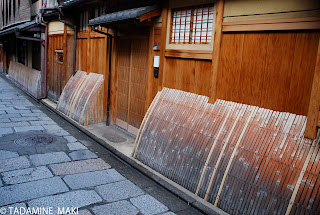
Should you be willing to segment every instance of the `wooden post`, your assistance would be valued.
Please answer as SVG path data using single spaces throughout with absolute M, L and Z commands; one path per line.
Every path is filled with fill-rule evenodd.
M 154 88 L 153 81 L 153 54 L 154 36 L 154 27 L 155 23 L 153 21 L 153 24 L 151 28 L 150 29 L 149 35 L 148 60 L 147 80 L 147 87 L 146 96 L 145 113 L 152 101 L 153 89 Z
M 63 44 L 63 70 L 61 75 L 60 76 L 61 80 L 56 80 L 59 81 L 60 81 L 60 88 L 58 89 L 59 91 L 59 95 L 57 96 L 60 96 L 62 92 L 63 88 L 64 87 L 66 83 L 65 82 L 65 76 L 67 75 L 68 67 L 68 52 L 67 54 L 68 46 L 67 41 L 68 35 L 67 31 L 67 27 L 64 23 L 64 27 Z
M 164 6 L 163 6 L 161 15 L 162 19 L 161 38 L 160 56 L 159 75 L 159 82 L 158 91 L 161 91 L 162 89 L 164 77 L 165 53 L 166 46 L 167 28 L 168 6 L 169 8 L 168 0 L 167 0 L 164 2 Z
M 111 72 L 110 79 L 111 77 L 110 84 L 110 97 L 111 119 L 109 119 L 109 123 L 111 124 L 115 124 L 116 123 L 117 109 L 117 94 L 116 96 L 118 86 L 118 82 L 117 65 L 117 49 L 116 44 L 117 36 L 116 38 L 117 33 L 115 30 L 114 35 L 115 35 L 112 40 L 111 62 Z
M 306 138 L 315 139 L 317 134 L 317 126 L 318 118 L 320 103 L 320 39 L 319 41 L 318 48 L 317 57 L 314 75 L 312 86 L 312 88 L 309 105 L 308 111 L 306 128 L 305 132 L 305 136 Z
M 217 86 L 218 70 L 220 53 L 222 36 L 222 26 L 223 18 L 224 4 L 224 0 L 217 0 L 216 7 L 215 29 L 214 38 L 214 42 L 212 60 L 212 71 L 210 89 L 210 94 L 209 101 L 210 103 L 214 103 L 217 98 Z

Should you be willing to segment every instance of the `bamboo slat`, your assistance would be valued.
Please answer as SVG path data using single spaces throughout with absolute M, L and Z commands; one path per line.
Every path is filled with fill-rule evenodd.
M 158 94 L 156 100 L 151 103 L 152 111 L 148 112 L 138 136 L 133 150 L 135 158 L 204 199 L 231 214 L 319 214 L 320 206 L 320 161 L 319 137 L 313 141 L 303 137 L 306 124 L 306 117 L 285 112 L 280 112 L 248 105 L 231 102 L 217 99 L 214 104 L 208 103 L 208 97 L 173 89 L 164 88 Z
M 40 98 L 41 94 L 40 89 L 41 89 L 40 80 L 40 71 L 31 68 L 19 63 L 11 61 L 10 64 L 8 73 L 8 77 L 24 90 L 26 91 L 36 98 Z
M 103 93 L 104 85 L 103 87 L 104 76 L 99 74 L 94 73 L 86 74 L 86 72 L 78 71 L 68 82 L 65 87 L 58 102 L 57 109 L 72 119 L 83 125 L 94 124 L 104 121 L 103 112 Z

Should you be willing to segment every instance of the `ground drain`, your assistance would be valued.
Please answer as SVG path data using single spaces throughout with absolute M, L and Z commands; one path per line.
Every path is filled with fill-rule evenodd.
M 51 144 L 57 141 L 57 138 L 52 135 L 48 134 L 32 134 L 25 136 L 21 138 L 14 140 L 14 142 L 16 145 L 23 146 L 31 146 L 46 145 Z

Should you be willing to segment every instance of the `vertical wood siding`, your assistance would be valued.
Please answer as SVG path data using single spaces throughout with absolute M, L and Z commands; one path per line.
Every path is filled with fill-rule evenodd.
M 318 32 L 274 32 L 270 33 L 223 33 L 222 44 L 218 74 L 217 91 L 217 97 L 221 99 L 229 100 L 258 106 L 279 111 L 286 111 L 297 114 L 307 115 L 311 90 L 314 72 L 320 33 Z

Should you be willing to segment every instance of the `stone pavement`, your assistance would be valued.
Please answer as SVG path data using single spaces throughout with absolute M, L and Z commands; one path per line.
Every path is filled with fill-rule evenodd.
M 114 156 L 104 148 L 80 132 L 71 125 L 32 99 L 0 76 L 0 214 L 24 214 L 29 211 L 41 214 L 111 214 L 202 214 L 177 197 Z

